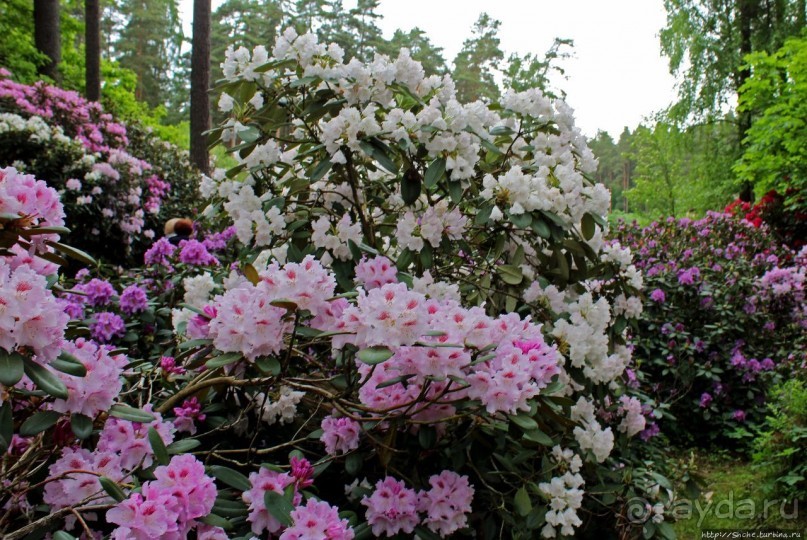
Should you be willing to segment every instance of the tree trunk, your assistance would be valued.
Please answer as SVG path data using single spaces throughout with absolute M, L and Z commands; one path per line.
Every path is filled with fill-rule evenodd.
M 101 93 L 100 58 L 100 9 L 99 0 L 85 0 L 85 94 L 88 100 L 93 101 L 100 101 Z
M 211 0 L 194 0 L 194 9 L 192 33 L 191 78 L 190 113 L 190 149 L 191 161 L 204 173 L 209 173 L 209 156 L 207 146 L 207 136 L 203 133 L 210 129 L 211 122 L 208 90 L 210 74 L 210 37 L 211 15 Z
M 58 81 L 58 67 L 61 57 L 60 22 L 59 0 L 34 0 L 34 12 L 35 44 L 37 49 L 48 57 L 49 61 L 39 68 L 40 75 L 44 75 Z
M 758 14 L 759 9 L 758 0 L 738 0 L 738 21 L 740 33 L 740 60 L 743 65 L 745 62 L 745 56 L 753 52 L 752 31 L 752 24 Z M 743 148 L 746 134 L 752 123 L 752 112 L 748 110 L 744 110 L 739 113 L 738 120 L 738 131 L 739 143 Z M 736 80 L 736 90 L 739 95 L 739 90 L 751 75 L 750 68 L 746 66 L 738 70 Z

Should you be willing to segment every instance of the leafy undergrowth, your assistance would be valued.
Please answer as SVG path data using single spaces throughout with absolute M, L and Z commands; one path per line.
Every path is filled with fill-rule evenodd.
M 769 480 L 764 470 L 745 460 L 719 452 L 711 453 L 701 451 L 693 456 L 694 472 L 704 480 L 703 491 L 699 500 L 681 500 L 675 508 L 678 519 L 674 527 L 680 540 L 701 539 L 703 530 L 718 529 L 746 530 L 775 529 L 807 533 L 807 500 L 791 501 L 766 495 Z

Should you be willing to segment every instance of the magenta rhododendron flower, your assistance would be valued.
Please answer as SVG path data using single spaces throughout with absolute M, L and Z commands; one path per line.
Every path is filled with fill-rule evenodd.
M 100 312 L 95 314 L 93 322 L 89 325 L 92 338 L 101 343 L 107 343 L 116 338 L 123 337 L 125 333 L 125 321 L 119 316 L 111 312 Z
M 129 315 L 145 311 L 148 306 L 148 300 L 146 292 L 144 289 L 134 284 L 132 284 L 124 289 L 121 294 L 119 302 L 121 310 L 124 314 Z
M 217 258 L 209 253 L 204 244 L 194 239 L 180 241 L 180 246 L 179 261 L 186 264 L 203 266 L 218 265 L 220 264 Z

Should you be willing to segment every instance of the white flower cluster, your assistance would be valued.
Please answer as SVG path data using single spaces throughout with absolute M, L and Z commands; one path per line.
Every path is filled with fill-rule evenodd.
M 619 431 L 627 434 L 628 437 L 632 437 L 646 428 L 646 420 L 643 414 L 641 402 L 636 397 L 620 396 L 620 412 L 625 415 L 618 427 Z
M 187 277 L 183 279 L 183 287 L 185 291 L 183 301 L 187 304 L 201 309 L 210 300 L 210 296 L 217 285 L 208 271 L 203 273 L 192 277 Z
M 0 113 L 0 134 L 27 132 L 29 139 L 33 142 L 45 143 L 50 142 L 55 142 L 75 147 L 79 152 L 83 153 L 83 147 L 79 142 L 69 138 L 64 133 L 61 127 L 57 126 L 50 127 L 45 120 L 38 116 L 33 116 L 26 118 L 16 114 L 10 113 Z
M 286 386 L 281 386 L 276 398 L 273 402 L 265 393 L 259 393 L 254 396 L 254 401 L 260 408 L 261 420 L 272 426 L 274 423 L 284 424 L 292 422 L 296 413 L 298 404 L 305 395 L 305 392 L 295 391 Z
M 539 484 L 539 491 L 550 500 L 550 508 L 546 515 L 546 524 L 541 532 L 542 538 L 556 538 L 558 527 L 563 536 L 573 536 L 575 527 L 581 526 L 582 522 L 576 511 L 582 506 L 583 490 L 581 489 L 585 482 L 579 472 L 582 465 L 581 459 L 571 449 L 563 449 L 559 446 L 555 446 L 552 451 L 552 455 L 558 465 L 563 469 L 567 469 L 563 475 L 552 478 L 549 483 L 543 482 Z
M 598 462 L 602 463 L 610 454 L 613 448 L 614 436 L 610 427 L 603 429 L 595 417 L 595 408 L 593 403 L 580 396 L 576 404 L 571 408 L 571 419 L 576 422 L 580 423 L 583 427 L 576 427 L 574 430 L 574 435 L 579 445 L 582 450 L 591 450 Z
M 311 240 L 314 246 L 327 249 L 336 258 L 342 260 L 349 260 L 352 256 L 349 248 L 348 241 L 351 240 L 357 244 L 362 243 L 362 235 L 361 224 L 353 222 L 349 214 L 344 214 L 333 227 L 328 216 L 324 215 L 312 224 L 312 233 Z M 323 264 L 329 263 L 328 258 L 323 256 Z

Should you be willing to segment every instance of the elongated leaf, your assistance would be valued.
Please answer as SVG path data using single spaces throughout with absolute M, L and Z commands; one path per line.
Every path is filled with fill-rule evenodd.
M 58 242 L 47 241 L 46 244 L 70 257 L 90 266 L 96 266 L 97 263 L 93 257 L 81 250 Z
M 141 409 L 136 408 L 120 403 L 116 403 L 109 410 L 109 414 L 112 416 L 133 422 L 146 423 L 154 421 L 155 417 L 151 414 Z
M 148 439 L 157 462 L 162 465 L 167 465 L 169 461 L 168 451 L 165 444 L 160 435 L 154 427 L 150 427 L 148 431 Z
M 281 367 L 280 363 L 278 359 L 274 357 L 258 357 L 255 362 L 258 369 L 264 373 L 269 374 L 273 376 L 277 376 L 281 372 Z
M 525 430 L 531 430 L 538 429 L 538 425 L 536 421 L 532 418 L 523 414 L 513 415 L 509 417 L 511 421 L 520 427 Z
M 309 174 L 309 178 L 311 182 L 315 182 L 319 180 L 325 176 L 332 166 L 331 160 L 325 160 L 320 162 L 313 168 Z
M 31 359 L 25 359 L 24 364 L 24 372 L 35 384 L 39 389 L 54 397 L 62 399 L 68 399 L 68 394 L 67 388 L 64 384 L 56 375 L 47 368 L 35 362 Z
M 59 357 L 51 362 L 50 366 L 54 369 L 63 373 L 78 377 L 85 377 L 87 373 L 86 367 L 77 359 L 67 353 L 63 352 Z
M 0 384 L 11 387 L 20 381 L 24 373 L 24 357 L 15 351 L 10 353 L 0 348 Z
M 167 446 L 167 450 L 170 455 L 173 455 L 186 453 L 196 448 L 201 445 L 200 441 L 196 439 L 189 438 L 187 439 L 183 439 L 176 441 L 171 444 Z
M 523 486 L 517 490 L 514 499 L 514 507 L 517 513 L 521 516 L 527 516 L 532 510 L 532 505 L 529 494 L 524 486 Z
M 583 236 L 586 240 L 590 240 L 594 235 L 596 231 L 595 221 L 591 214 L 588 213 L 584 214 L 582 219 L 581 226 Z
M 36 227 L 36 228 L 20 230 L 19 234 L 24 237 L 29 237 L 44 234 L 68 234 L 71 230 L 65 227 L 53 226 L 49 226 L 47 227 Z
M 421 194 L 422 180 L 420 176 L 414 168 L 408 168 L 401 181 L 401 193 L 404 204 L 411 205 L 417 201 Z
M 38 411 L 24 421 L 20 428 L 20 435 L 27 437 L 35 435 L 52 427 L 59 419 L 62 415 L 61 413 L 54 411 Z
M 224 483 L 240 491 L 249 491 L 251 488 L 251 484 L 248 478 L 239 472 L 224 466 L 216 465 L 208 467 L 208 472 L 214 477 Z
M 504 282 L 511 285 L 519 285 L 523 280 L 523 274 L 521 268 L 513 265 L 501 265 L 496 269 Z
M 214 357 L 206 362 L 205 365 L 208 369 L 216 369 L 236 362 L 242 359 L 243 357 L 241 353 L 232 352 L 230 353 L 225 353 L 219 356 Z
M 57 531 L 52 536 L 53 540 L 76 540 L 76 538 L 70 534 L 66 532 L 62 531 Z
M 285 493 L 281 494 L 271 490 L 265 491 L 264 499 L 265 505 L 270 514 L 282 524 L 289 526 L 293 523 L 290 514 L 294 509 L 293 503 Z M 293 490 L 294 486 L 288 486 Z
M 71 416 L 71 428 L 74 434 L 78 439 L 83 440 L 87 438 L 92 434 L 93 426 L 93 420 L 87 416 L 82 414 L 74 413 Z
M 445 174 L 446 168 L 446 159 L 441 157 L 433 161 L 426 170 L 424 178 L 424 183 L 427 188 L 430 188 L 436 185 Z
M 117 483 L 111 479 L 105 476 L 99 477 L 99 482 L 106 493 L 111 497 L 118 502 L 120 502 L 126 499 L 126 495 Z
M 392 357 L 395 354 L 389 348 L 381 346 L 376 346 L 374 347 L 366 348 L 358 352 L 357 357 L 363 363 L 370 365 L 380 364 Z
M 545 446 L 552 446 L 555 444 L 551 437 L 550 437 L 542 431 L 536 428 L 525 432 L 523 436 L 524 439 L 538 443 Z
M 363 152 L 375 160 L 388 171 L 394 174 L 398 174 L 398 166 L 393 160 L 390 155 L 392 152 L 390 148 L 376 140 L 372 140 L 371 142 L 365 141 L 360 141 L 359 146 Z
M 13 437 L 14 431 L 13 427 L 12 406 L 11 402 L 7 401 L 0 407 L 0 453 L 5 453 L 11 443 Z
M 230 530 L 234 528 L 234 525 L 228 520 L 218 515 L 212 513 L 202 518 L 201 517 L 201 521 L 206 524 L 211 526 L 218 527 L 225 530 Z

